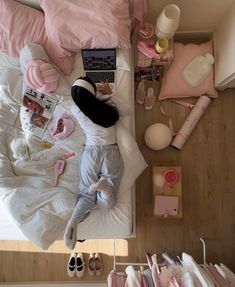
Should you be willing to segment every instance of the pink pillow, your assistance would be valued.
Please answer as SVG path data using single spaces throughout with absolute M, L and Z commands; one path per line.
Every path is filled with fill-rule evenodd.
M 57 0 L 50 1 L 46 0 L 38 0 L 45 14 L 45 25 L 48 38 L 55 44 L 69 51 L 77 52 L 82 48 L 108 48 L 112 47 L 123 48 L 130 48 L 130 27 L 131 25 L 129 15 L 129 0 L 113 0 L 109 1 L 105 0 L 91 0 L 87 1 L 81 0 L 69 0 L 65 1 Z
M 43 13 L 37 10 L 27 6 L 23 5 L 12 0 L 0 0 L 0 9 L 1 13 L 0 22 L 0 33 L 1 37 L 0 44 L 0 51 L 5 53 L 12 57 L 19 57 L 20 51 L 26 44 L 32 42 L 39 43 L 43 43 L 46 39 L 44 24 L 44 18 Z
M 174 43 L 174 58 L 173 62 L 166 73 L 164 77 L 159 96 L 159 100 L 162 100 L 170 98 L 177 98 L 198 97 L 204 94 L 206 94 L 212 97 L 217 97 L 217 93 L 214 87 L 213 68 L 210 72 L 206 79 L 197 87 L 191 87 L 183 78 L 182 74 L 184 67 L 192 61 L 196 56 L 203 55 L 206 53 L 213 53 L 213 48 L 212 41 L 208 41 L 199 45 L 195 44 L 189 44 L 185 45 L 181 43 Z
M 43 45 L 47 53 L 50 58 L 57 66 L 60 70 L 66 74 L 70 73 L 73 67 L 74 62 L 75 58 L 73 54 L 63 49 L 59 46 L 57 46 L 46 37 L 45 29 L 44 14 L 40 11 L 31 7 L 21 4 L 13 0 L 0 0 L 0 9 L 1 13 L 0 22 L 0 51 L 5 53 L 12 57 L 19 57 L 20 51 L 26 44 L 31 43 L 35 43 Z
M 42 93 L 47 93 L 55 91 L 57 89 L 60 77 L 60 76 L 58 72 L 51 64 L 41 60 L 30 60 L 27 64 L 26 68 L 25 77 L 25 81 L 27 85 L 28 86 L 32 88 L 37 90 Z

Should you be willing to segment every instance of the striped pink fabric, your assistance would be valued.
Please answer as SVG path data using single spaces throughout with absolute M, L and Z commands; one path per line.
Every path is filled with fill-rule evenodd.
M 108 285 L 108 287 L 124 287 L 125 285 L 126 280 L 127 276 L 128 275 L 124 272 L 117 272 L 114 270 L 112 270 L 109 274 L 107 279 Z
M 148 287 L 148 284 L 144 274 L 141 273 L 141 287 Z

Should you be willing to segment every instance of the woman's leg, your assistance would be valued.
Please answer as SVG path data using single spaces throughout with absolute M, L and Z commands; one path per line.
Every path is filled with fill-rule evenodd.
M 78 223 L 83 221 L 90 213 L 90 211 L 94 208 L 96 201 L 96 193 L 89 192 L 89 187 L 93 184 L 99 180 L 98 173 L 99 175 L 99 164 L 97 160 L 98 156 L 96 150 L 85 148 L 81 156 L 79 167 L 79 181 L 78 185 L 79 195 L 78 201 L 76 206 L 66 228 L 64 236 L 64 240 L 67 247 L 71 249 L 74 249 L 77 239 L 77 227 Z
M 119 151 L 118 146 L 104 146 L 103 148 L 102 163 L 100 175 L 100 181 L 101 189 L 99 186 L 97 189 L 98 193 L 97 194 L 97 201 L 101 204 L 111 207 L 113 207 L 116 201 L 116 195 L 119 188 L 120 183 L 122 176 L 124 167 L 123 160 Z

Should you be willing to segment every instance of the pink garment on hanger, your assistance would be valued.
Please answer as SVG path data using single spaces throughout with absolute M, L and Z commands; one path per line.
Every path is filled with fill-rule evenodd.
M 109 274 L 107 279 L 108 287 L 124 287 L 125 285 L 126 280 L 127 276 L 128 275 L 124 272 L 117 272 L 114 270 L 112 270 Z
M 134 267 L 130 265 L 130 266 L 127 267 L 125 271 L 127 275 L 126 284 L 126 286 L 131 287 L 141 287 L 141 282 L 139 273 L 136 271 L 135 271 Z
M 152 277 L 154 284 L 155 287 L 160 287 L 159 274 L 160 273 L 157 262 L 157 256 L 158 255 L 154 254 L 150 257 L 150 255 L 148 254 L 146 254 L 147 259 L 150 270 L 151 268 Z
M 180 286 L 177 281 L 175 277 L 174 277 L 170 280 L 169 285 L 169 287 L 180 287 Z
M 210 273 L 215 281 L 216 282 L 217 282 L 220 287 L 230 287 L 230 285 L 223 277 L 218 271 L 215 266 L 211 265 L 206 266 L 207 269 Z
M 177 264 L 173 264 L 168 266 L 163 266 L 161 269 L 161 273 L 159 274 L 160 284 L 161 287 L 168 287 L 170 286 L 175 287 L 179 287 L 176 285 L 183 286 L 181 287 L 185 286 L 182 284 L 184 275 L 184 271 L 181 265 Z M 187 287 L 189 287 L 188 285 Z
M 203 287 L 216 287 L 213 285 L 215 285 L 211 278 L 203 268 L 198 264 L 197 263 L 192 256 L 184 252 L 182 254 L 182 265 L 189 270 L 192 270 L 193 274 L 198 278 L 197 282 L 200 282 L 200 285 Z
M 235 287 L 235 274 L 226 266 L 222 263 L 220 263 L 220 265 L 215 264 L 215 266 L 217 269 L 220 274 L 221 272 L 221 274 L 230 284 L 232 286 L 234 285 Z
M 148 287 L 148 283 L 147 282 L 144 274 L 142 272 L 141 275 L 141 287 Z

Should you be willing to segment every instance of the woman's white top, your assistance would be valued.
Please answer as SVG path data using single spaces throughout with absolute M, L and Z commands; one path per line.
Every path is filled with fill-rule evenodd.
M 116 143 L 116 129 L 115 125 L 111 126 L 112 127 L 105 128 L 101 126 L 96 124 L 89 119 L 75 104 L 71 110 L 85 134 L 86 139 L 85 142 L 86 145 L 110 145 Z M 107 103 L 112 105 L 116 107 L 119 114 L 119 116 L 126 116 L 130 114 L 131 110 L 130 106 L 119 96 L 113 92 L 111 95 L 102 95 L 101 93 L 97 93 L 97 99 L 103 100 Z

